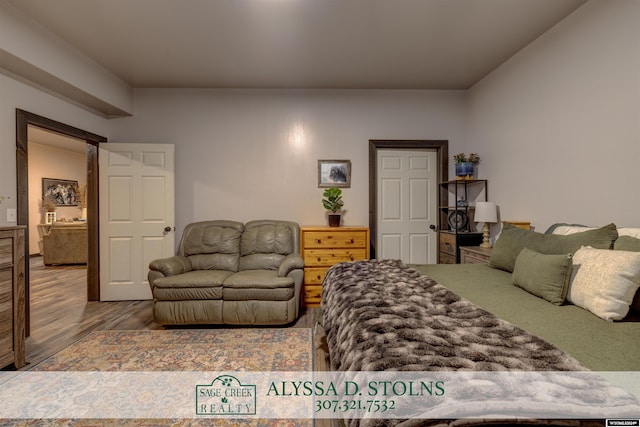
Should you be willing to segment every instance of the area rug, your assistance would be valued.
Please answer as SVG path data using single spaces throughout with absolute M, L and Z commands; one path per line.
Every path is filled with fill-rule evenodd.
M 31 371 L 249 371 L 313 371 L 313 331 L 307 328 L 238 328 L 234 329 L 206 329 L 130 331 L 99 331 L 93 332 L 32 368 Z M 228 426 L 313 426 L 313 419 L 196 419 L 189 419 L 21 419 L 0 419 L 0 426 L 46 426 L 67 427 L 130 426 L 158 427 L 223 425 Z
M 32 370 L 43 371 L 248 371 L 313 371 L 313 334 L 310 328 L 240 328 L 235 329 L 223 329 L 115 331 L 96 331 L 35 366 Z

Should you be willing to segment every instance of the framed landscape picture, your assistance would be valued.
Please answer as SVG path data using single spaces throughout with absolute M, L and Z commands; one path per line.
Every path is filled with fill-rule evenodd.
M 338 187 L 349 188 L 351 179 L 351 160 L 318 160 L 318 187 L 321 188 Z
M 43 199 L 48 197 L 56 201 L 55 202 L 56 206 L 78 206 L 78 181 L 46 178 L 42 178 L 42 195 Z

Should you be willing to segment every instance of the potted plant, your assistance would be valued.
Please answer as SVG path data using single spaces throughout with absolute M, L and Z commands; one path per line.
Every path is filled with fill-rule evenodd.
M 468 157 L 463 153 L 458 153 L 453 156 L 455 165 L 457 179 L 471 179 L 474 177 L 477 165 L 480 161 L 480 156 L 476 153 L 471 153 Z
M 329 212 L 328 215 L 329 226 L 334 227 L 339 227 L 341 220 L 341 215 L 340 211 L 343 205 L 342 195 L 342 191 L 340 188 L 332 187 L 324 190 L 323 195 L 322 203 L 324 208 Z

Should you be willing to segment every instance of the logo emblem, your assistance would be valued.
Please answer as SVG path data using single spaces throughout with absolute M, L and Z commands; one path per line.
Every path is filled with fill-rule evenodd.
M 256 415 L 256 386 L 252 385 L 242 384 L 236 377 L 229 375 L 222 375 L 215 378 L 210 384 L 200 385 L 196 385 L 196 415 Z

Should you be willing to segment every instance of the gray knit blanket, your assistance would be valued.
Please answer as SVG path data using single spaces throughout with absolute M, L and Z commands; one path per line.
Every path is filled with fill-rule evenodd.
M 576 359 L 549 343 L 495 316 L 397 260 L 372 260 L 338 264 L 329 269 L 323 284 L 322 315 L 332 369 L 337 371 L 588 371 Z M 586 413 L 601 418 L 596 411 L 589 413 L 590 407 L 606 404 L 621 405 L 621 411 L 638 409 L 634 395 L 622 393 L 617 388 L 607 389 L 610 385 L 604 381 L 594 384 L 587 381 L 581 388 L 606 387 L 592 390 L 582 390 L 579 398 L 587 398 Z M 533 397 L 510 392 L 511 396 L 503 396 L 486 409 L 495 413 L 508 413 L 510 405 L 521 406 L 523 401 L 528 402 Z M 380 424 L 381 420 L 351 420 L 350 425 L 367 424 Z M 401 420 L 384 420 L 384 424 L 397 424 Z M 482 405 L 482 393 L 478 393 L 478 403 Z M 435 421 L 431 424 L 443 424 L 443 420 Z M 452 405 L 451 399 L 445 399 L 446 404 Z M 416 424 L 414 418 L 405 423 Z M 480 420 L 478 424 L 485 424 L 488 420 Z M 422 419 L 421 424 L 430 424 Z M 473 424 L 467 420 L 464 425 Z M 443 414 L 447 411 L 434 412 Z

